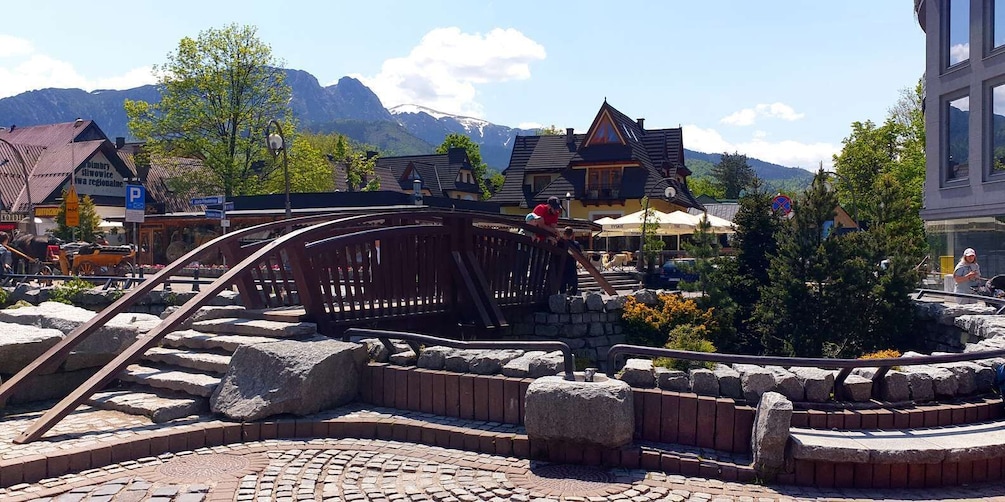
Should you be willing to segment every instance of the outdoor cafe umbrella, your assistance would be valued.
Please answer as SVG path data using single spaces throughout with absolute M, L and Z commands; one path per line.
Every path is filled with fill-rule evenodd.
M 715 234 L 728 234 L 736 232 L 732 222 L 723 218 L 706 213 L 704 213 L 696 217 L 700 220 L 706 218 L 710 225 L 710 231 Z

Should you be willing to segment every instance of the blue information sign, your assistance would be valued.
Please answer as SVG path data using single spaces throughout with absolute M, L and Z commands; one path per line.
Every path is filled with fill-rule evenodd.
M 206 209 L 205 212 L 205 217 L 209 219 L 223 219 L 224 214 L 222 210 L 214 209 Z
M 221 195 L 215 196 L 199 197 L 190 199 L 190 204 L 194 206 L 199 205 L 219 205 L 225 203 L 225 196 Z
M 145 208 L 145 187 L 141 185 L 126 185 L 125 210 L 125 221 L 128 222 L 140 223 L 144 222 Z

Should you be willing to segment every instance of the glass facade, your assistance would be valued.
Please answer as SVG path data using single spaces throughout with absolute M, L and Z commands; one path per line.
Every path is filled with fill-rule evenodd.
M 946 180 L 952 180 L 966 178 L 969 173 L 969 139 L 970 135 L 969 118 L 969 96 L 964 96 L 947 102 L 946 116 L 948 120 L 947 125 L 947 142 L 945 150 L 946 156 Z
M 949 0 L 948 24 L 947 51 L 948 61 L 946 65 L 950 67 L 968 61 L 970 56 L 970 49 L 969 45 L 970 35 L 969 22 L 970 24 L 970 0 Z

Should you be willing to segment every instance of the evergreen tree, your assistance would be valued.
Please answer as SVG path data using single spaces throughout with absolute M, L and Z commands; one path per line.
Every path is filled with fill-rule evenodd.
M 747 156 L 737 153 L 723 153 L 718 164 L 716 164 L 712 171 L 712 175 L 715 179 L 717 185 L 722 189 L 724 197 L 728 199 L 737 199 L 742 191 L 749 186 L 756 176 L 754 170 L 749 166 Z
M 736 337 L 728 340 L 712 340 L 723 350 L 751 354 L 763 354 L 764 348 L 750 321 L 753 317 L 755 305 L 759 302 L 761 288 L 769 282 L 768 271 L 771 257 L 776 254 L 776 238 L 783 225 L 783 220 L 780 214 L 772 210 L 772 194 L 766 191 L 760 181 L 755 179 L 750 190 L 739 199 L 740 207 L 733 221 L 736 228 L 732 243 L 735 253 L 733 259 L 720 260 L 713 277 L 721 276 L 720 280 L 732 312 L 719 308 L 715 314 L 723 316 L 719 319 L 720 327 L 729 323 Z
M 94 242 L 97 235 L 101 220 L 96 210 L 95 204 L 89 195 L 84 195 L 79 198 L 79 204 L 78 208 L 79 216 L 79 226 L 75 227 L 70 227 L 66 225 L 66 197 L 67 191 L 62 192 L 63 199 L 60 205 L 55 220 L 58 226 L 51 232 L 54 236 L 67 241 L 77 240 L 79 241 Z

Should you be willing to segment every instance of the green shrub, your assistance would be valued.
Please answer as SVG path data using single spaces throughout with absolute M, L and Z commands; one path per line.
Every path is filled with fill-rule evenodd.
M 91 289 L 94 286 L 89 282 L 83 280 L 75 276 L 72 280 L 64 282 L 52 288 L 49 299 L 53 301 L 72 305 L 74 300 L 84 291 Z
M 716 351 L 714 344 L 707 339 L 709 332 L 707 327 L 703 325 L 682 324 L 675 327 L 670 331 L 670 336 L 665 346 L 669 349 L 711 353 Z M 668 358 L 658 358 L 654 361 L 654 365 L 682 371 L 687 371 L 693 368 L 704 368 L 711 369 L 715 363 Z
M 9 294 L 7 290 L 2 288 L 0 288 L 0 306 L 5 305 L 8 303 L 9 299 Z
M 34 306 L 34 305 L 27 301 L 22 299 L 7 307 L 5 308 L 8 309 L 15 309 L 25 307 L 30 307 Z

